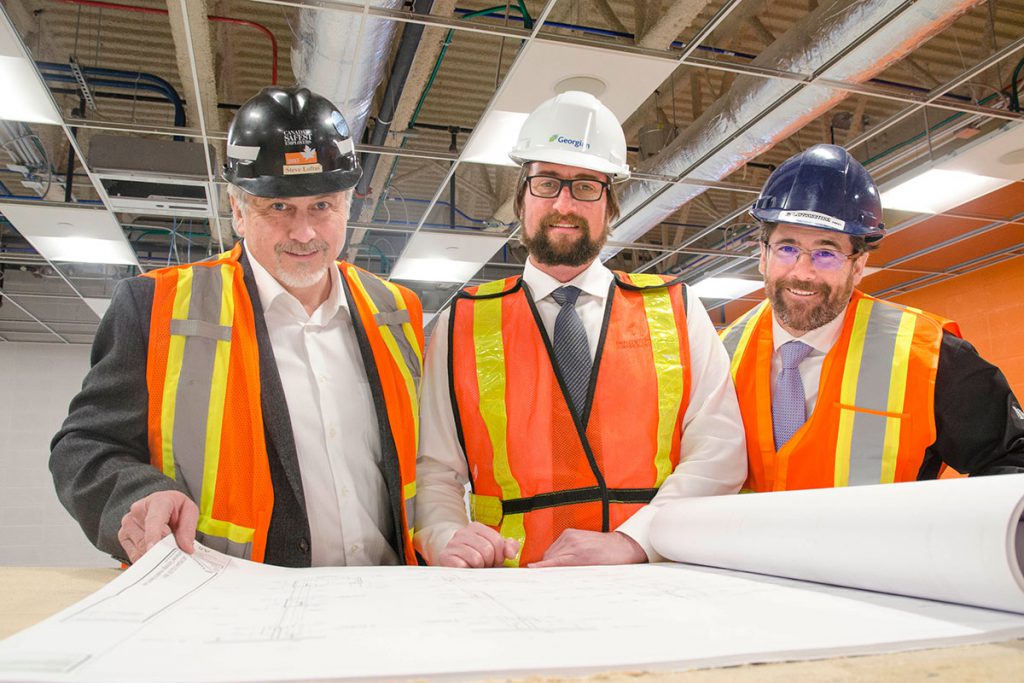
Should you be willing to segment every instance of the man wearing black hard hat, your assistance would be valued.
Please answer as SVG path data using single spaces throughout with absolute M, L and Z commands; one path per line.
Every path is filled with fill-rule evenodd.
M 244 239 L 231 250 L 201 262 L 162 269 L 120 283 L 95 337 L 92 366 L 52 447 L 50 465 L 60 499 L 99 549 L 131 562 L 171 532 L 181 548 L 191 552 L 195 540 L 234 556 L 286 566 L 395 564 L 415 562 L 411 538 L 418 411 L 417 388 L 422 366 L 422 309 L 414 293 L 336 259 L 343 247 L 351 190 L 361 175 L 346 122 L 330 101 L 303 88 L 266 88 L 240 108 L 229 130 L 225 170 L 236 232 Z
M 745 490 L 771 491 L 885 483 L 935 478 L 946 468 L 970 475 L 1024 472 L 1024 415 L 1003 374 L 961 338 L 958 324 L 914 308 L 877 299 L 857 290 L 870 252 L 884 236 L 880 198 L 874 182 L 860 163 L 839 146 L 817 145 L 785 161 L 770 177 L 750 213 L 760 224 L 760 263 L 767 299 L 733 323 L 721 334 L 730 357 L 746 433 L 749 468 Z

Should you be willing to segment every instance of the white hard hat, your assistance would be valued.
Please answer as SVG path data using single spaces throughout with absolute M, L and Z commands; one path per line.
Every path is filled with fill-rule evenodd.
M 621 125 L 613 113 L 594 96 L 581 91 L 566 91 L 544 102 L 535 109 L 523 123 L 516 145 L 509 154 L 511 159 L 520 164 L 537 161 L 580 167 L 607 174 L 617 183 L 626 180 L 631 176 L 626 160 L 626 141 Z

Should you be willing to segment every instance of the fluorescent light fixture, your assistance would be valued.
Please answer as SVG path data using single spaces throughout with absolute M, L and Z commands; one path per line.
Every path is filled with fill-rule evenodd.
M 106 298 L 84 298 L 85 303 L 90 307 L 97 316 L 97 317 L 102 318 L 109 306 L 112 299 Z
M 392 279 L 458 283 L 467 282 L 479 271 L 483 264 L 476 262 L 467 262 L 441 258 L 427 258 L 423 259 L 402 257 L 396 265 L 391 274 Z
M 675 70 L 677 62 L 589 46 L 566 45 L 538 38 L 529 42 L 517 58 L 488 109 L 481 118 L 463 149 L 460 161 L 515 166 L 507 156 L 516 141 L 520 127 L 528 114 L 544 101 L 569 88 L 583 89 L 598 97 L 621 121 L 625 121 Z
M 509 166 L 517 166 L 507 155 L 516 143 L 519 131 L 528 114 L 524 113 L 499 110 L 491 110 L 485 114 L 474 130 L 474 133 L 466 145 L 461 156 L 461 161 Z
M 881 197 L 883 208 L 926 213 L 938 214 L 1007 185 L 1013 181 L 1000 178 L 993 178 L 968 172 L 932 168 L 924 173 L 909 179 L 882 193 Z
M 736 299 L 759 289 L 764 286 L 762 280 L 755 280 L 727 277 L 710 277 L 689 287 L 690 292 L 702 299 Z
M 51 261 L 118 264 L 139 266 L 136 254 L 127 240 L 115 216 L 109 211 L 78 206 L 36 206 L 25 204 L 0 204 L 0 210 L 18 231 L 38 252 Z
M 413 235 L 391 274 L 392 279 L 437 282 L 465 282 L 471 279 L 507 241 L 506 237 L 486 234 L 462 232 L 441 233 L 421 231 Z
M 33 123 L 59 124 L 61 119 L 47 88 L 5 11 L 0 5 L 0 119 Z
M 941 213 L 1024 178 L 1024 123 L 1010 122 L 990 134 L 975 140 L 936 160 L 923 170 L 918 168 L 888 184 L 881 195 L 883 208 L 927 213 Z

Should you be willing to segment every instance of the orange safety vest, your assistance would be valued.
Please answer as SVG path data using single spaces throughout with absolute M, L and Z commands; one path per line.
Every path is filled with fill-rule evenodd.
M 773 311 L 767 299 L 734 322 L 720 334 L 729 355 L 745 429 L 749 464 L 748 477 L 744 490 L 760 492 L 911 481 L 916 480 L 927 448 L 935 441 L 934 388 L 943 330 L 960 335 L 957 324 L 914 308 L 880 300 L 855 290 L 848 307 L 840 336 L 823 361 L 818 396 L 814 410 L 800 430 L 777 453 L 773 442 L 770 377 L 773 348 Z
M 551 345 L 526 286 L 519 276 L 466 289 L 456 299 L 450 319 L 450 368 L 453 407 L 458 435 L 468 462 L 473 491 L 470 498 L 471 517 L 520 542 L 520 554 L 505 564 L 516 567 L 539 559 L 565 528 L 612 531 L 653 498 L 658 488 L 678 464 L 682 424 L 690 393 L 690 367 L 684 290 L 680 283 L 658 275 L 617 274 L 609 294 L 586 410 L 581 419 L 571 410 L 564 383 L 552 360 Z
M 243 279 L 240 243 L 230 251 L 203 262 L 161 269 L 144 274 L 155 281 L 147 362 L 148 410 L 148 441 L 152 465 L 169 477 L 182 483 L 200 508 L 196 539 L 230 555 L 263 562 L 274 501 L 260 399 L 259 354 L 252 303 Z M 411 542 L 415 488 L 415 461 L 418 436 L 418 384 L 422 368 L 422 312 L 415 294 L 346 263 L 338 263 L 369 341 L 387 410 L 381 417 L 381 436 L 393 439 L 398 458 L 402 491 L 402 550 L 406 563 L 416 564 Z

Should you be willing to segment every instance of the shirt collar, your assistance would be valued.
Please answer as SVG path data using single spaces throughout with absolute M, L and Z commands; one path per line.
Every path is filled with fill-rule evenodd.
M 278 301 L 281 305 L 304 311 L 301 303 L 278 282 L 254 256 L 248 248 L 247 244 L 242 240 L 243 246 L 252 269 L 263 312 L 265 316 Z M 329 267 L 328 274 L 331 279 L 331 290 L 327 298 L 314 313 L 310 318 L 318 317 L 322 321 L 330 320 L 341 310 L 348 311 L 347 301 L 342 293 L 342 286 L 340 280 L 340 270 L 336 267 Z
M 831 350 L 841 333 L 846 313 L 845 308 L 836 318 L 822 326 L 810 331 L 799 337 L 795 337 L 781 327 L 773 312 L 773 340 L 774 350 L 777 351 L 782 344 L 794 340 L 802 342 L 812 347 L 815 353 L 826 354 Z
M 603 300 L 607 297 L 610 285 L 614 279 L 613 273 L 596 258 L 588 267 L 569 282 L 560 282 L 537 267 L 530 256 L 526 262 L 523 273 L 523 278 L 533 296 L 534 301 L 539 301 L 549 296 L 557 288 L 568 285 L 576 286 L 581 292 Z

